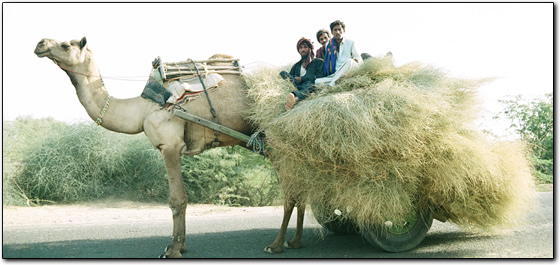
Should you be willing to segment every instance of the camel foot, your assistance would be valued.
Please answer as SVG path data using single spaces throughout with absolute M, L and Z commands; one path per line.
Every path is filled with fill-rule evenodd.
M 284 244 L 285 249 L 286 248 L 293 249 L 301 248 L 303 247 L 301 243 L 298 242 L 296 243 L 290 241 L 286 241 Z
M 165 249 L 165 253 L 159 256 L 159 258 L 183 258 L 182 254 L 187 252 L 187 250 L 186 246 L 182 245 L 179 250 L 180 251 L 174 251 L 170 249 L 170 246 L 166 247 Z
M 184 258 L 180 253 L 174 252 L 176 253 L 168 253 L 160 255 L 159 258 Z
M 265 247 L 264 252 L 272 254 L 278 253 L 282 253 L 283 252 L 283 248 L 282 246 L 278 247 L 268 246 L 269 247 Z
M 187 249 L 185 245 L 183 244 L 180 248 L 180 250 L 179 250 L 181 254 L 186 253 L 187 251 Z M 165 252 L 169 251 L 170 247 L 171 246 L 167 246 L 165 249 Z

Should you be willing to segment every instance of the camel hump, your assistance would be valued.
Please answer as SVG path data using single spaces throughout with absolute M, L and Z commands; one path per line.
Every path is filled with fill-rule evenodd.
M 233 59 L 233 56 L 225 54 L 215 54 L 208 58 L 211 59 Z
M 209 60 L 222 59 L 234 59 L 234 57 L 230 55 L 224 54 L 215 54 L 210 57 L 209 56 Z M 232 62 L 209 62 L 208 65 L 219 66 L 221 65 L 222 66 L 232 65 Z

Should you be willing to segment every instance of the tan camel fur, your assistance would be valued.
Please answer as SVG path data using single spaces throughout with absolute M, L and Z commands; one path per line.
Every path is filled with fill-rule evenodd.
M 39 57 L 47 57 L 66 72 L 76 90 L 77 96 L 91 118 L 95 121 L 101 116 L 102 110 L 106 108 L 100 125 L 109 130 L 122 133 L 133 134 L 144 132 L 154 147 L 161 151 L 167 172 L 170 196 L 169 203 L 173 217 L 173 238 L 163 257 L 181 257 L 187 250 L 185 245 L 186 233 L 185 215 L 188 200 L 181 175 L 181 155 L 195 155 L 201 153 L 215 138 L 214 131 L 196 124 L 185 121 L 164 110 L 157 104 L 140 97 L 125 99 L 111 98 L 107 107 L 106 103 L 109 95 L 103 84 L 102 80 L 85 37 L 80 40 L 62 41 L 43 39 L 36 45 L 35 54 Z M 246 85 L 243 77 L 236 75 L 223 75 L 224 79 L 220 87 L 209 94 L 213 106 L 218 116 L 218 122 L 222 125 L 249 135 L 253 129 L 243 116 L 250 102 L 246 94 Z M 289 198 L 285 202 L 284 216 L 280 232 L 273 244 L 264 249 L 267 253 L 282 253 L 287 226 L 294 207 L 298 206 L 297 230 L 294 238 L 286 243 L 286 247 L 301 248 L 301 238 L 305 205 Z M 209 120 L 213 118 L 206 97 L 201 96 L 182 105 L 189 113 Z M 221 134 L 219 136 L 220 146 L 244 145 L 240 140 Z

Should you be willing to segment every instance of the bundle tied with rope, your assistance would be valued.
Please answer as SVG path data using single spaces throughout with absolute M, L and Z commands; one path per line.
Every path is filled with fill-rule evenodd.
M 269 69 L 247 76 L 248 94 L 253 103 L 248 117 L 256 127 L 265 128 L 266 139 L 272 163 L 278 171 L 285 196 L 296 197 L 306 196 L 310 203 L 319 202 L 346 211 L 344 216 L 360 226 L 381 225 L 387 220 L 403 220 L 417 203 L 464 227 L 483 229 L 487 231 L 518 224 L 534 204 L 534 186 L 526 156 L 526 150 L 522 143 L 491 141 L 473 125 L 480 113 L 475 90 L 487 80 L 475 80 L 452 78 L 439 69 L 418 63 L 411 63 L 395 68 L 391 57 L 374 58 L 365 61 L 359 68 L 350 72 L 333 87 L 323 87 L 283 115 L 285 98 L 293 89 L 291 84 L 280 78 L 277 71 Z

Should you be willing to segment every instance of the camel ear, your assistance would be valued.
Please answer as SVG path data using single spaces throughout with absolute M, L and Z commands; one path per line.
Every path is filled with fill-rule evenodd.
M 83 37 L 80 42 L 80 49 L 82 49 L 86 46 L 87 42 L 86 37 Z

